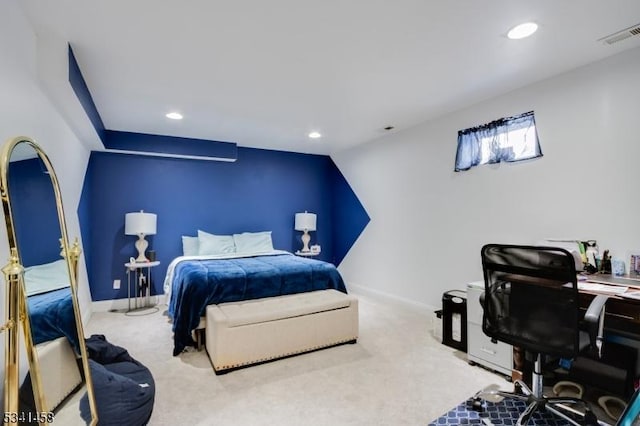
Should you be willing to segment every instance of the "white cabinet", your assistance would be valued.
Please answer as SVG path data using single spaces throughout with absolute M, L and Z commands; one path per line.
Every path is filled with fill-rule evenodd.
M 513 365 L 513 346 L 500 342 L 493 343 L 490 338 L 486 336 L 482 330 L 482 318 L 483 310 L 480 304 L 480 296 L 484 290 L 484 282 L 480 281 L 467 284 L 467 327 L 468 359 L 470 363 L 476 363 L 511 377 Z

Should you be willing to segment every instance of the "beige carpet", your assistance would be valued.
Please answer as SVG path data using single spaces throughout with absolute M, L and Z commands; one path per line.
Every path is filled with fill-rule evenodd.
M 443 345 L 433 337 L 431 323 L 433 314 L 397 304 L 358 295 L 360 311 L 360 336 L 357 344 L 336 347 L 243 369 L 219 376 L 214 374 L 205 351 L 184 353 L 176 358 L 172 356 L 171 326 L 165 317 L 166 306 L 160 305 L 157 313 L 141 316 L 127 316 L 122 313 L 94 313 L 85 330 L 87 334 L 103 334 L 113 343 L 127 348 L 131 355 L 151 369 L 156 383 L 156 400 L 150 425 L 425 425 L 477 391 L 494 383 L 504 387 L 510 387 L 503 377 L 480 368 L 467 365 L 465 354 Z

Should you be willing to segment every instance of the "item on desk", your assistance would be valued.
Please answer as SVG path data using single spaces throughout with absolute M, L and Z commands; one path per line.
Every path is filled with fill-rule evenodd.
M 629 276 L 634 277 L 640 277 L 640 254 L 632 254 L 630 257 L 629 272 Z
M 617 258 L 613 258 L 611 261 L 612 273 L 612 275 L 617 276 L 624 276 L 625 274 L 625 265 L 623 261 L 621 259 Z
M 585 252 L 587 259 L 587 261 L 593 265 L 595 265 L 595 259 L 598 255 L 598 249 L 597 242 L 594 240 L 589 240 L 583 242 L 585 248 Z
M 311 253 L 318 254 L 321 252 L 321 246 L 316 244 L 317 245 L 312 245 L 310 248 Z
M 585 254 L 586 260 L 585 271 L 589 273 L 593 273 L 597 272 L 598 265 L 597 260 L 599 254 L 597 244 L 595 240 L 589 240 L 583 242 L 585 249 Z
M 587 264 L 588 262 L 586 254 L 586 247 L 585 243 L 581 241 L 577 241 L 580 254 L 583 264 Z
M 620 296 L 626 298 L 634 299 L 636 300 L 640 300 L 640 291 L 631 291 L 629 292 L 621 293 Z
M 552 238 L 548 238 L 543 240 L 538 241 L 536 245 L 540 246 L 555 247 L 561 248 L 566 250 L 570 252 L 574 258 L 576 271 L 582 271 L 584 268 L 583 249 L 580 247 L 584 244 L 577 240 L 573 240 Z
M 583 282 L 581 281 L 576 284 L 579 290 L 610 294 L 623 295 L 623 293 L 627 292 L 628 288 L 627 286 L 613 285 L 596 283 L 588 282 Z
M 600 264 L 599 272 L 606 274 L 611 274 L 611 258 L 609 254 L 609 250 L 607 249 L 608 250 L 604 250 Z

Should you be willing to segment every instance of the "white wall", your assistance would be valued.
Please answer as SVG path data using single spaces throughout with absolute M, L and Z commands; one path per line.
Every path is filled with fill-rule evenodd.
M 77 138 L 46 96 L 39 83 L 39 66 L 37 56 L 37 38 L 14 0 L 0 2 L 0 94 L 0 144 L 16 136 L 28 136 L 35 139 L 50 157 L 59 180 L 62 192 L 69 237 L 80 236 L 80 231 L 77 210 L 86 168 L 90 152 Z M 84 260 L 81 258 L 79 286 L 79 298 L 84 313 L 90 314 L 90 296 Z M 7 263 L 9 253 L 5 226 L 0 226 L 0 267 Z M 0 278 L 0 322 L 5 323 L 5 282 Z M 4 351 L 4 334 L 0 340 L 0 351 Z
M 353 149 L 332 156 L 370 215 L 372 220 L 340 266 L 340 270 L 350 285 L 430 307 L 441 307 L 442 292 L 464 287 L 467 282 L 482 279 L 479 249 L 486 243 L 535 243 L 545 237 L 597 239 L 600 249 L 610 248 L 613 255 L 623 257 L 626 263 L 631 250 L 640 247 L 640 50 L 635 49 L 541 82 Z M 467 172 L 453 173 L 458 130 L 534 109 L 544 158 L 522 163 L 480 166 Z

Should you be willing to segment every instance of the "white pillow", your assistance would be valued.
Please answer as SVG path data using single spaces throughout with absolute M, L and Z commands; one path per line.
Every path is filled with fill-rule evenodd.
M 240 234 L 233 234 L 233 238 L 237 253 L 260 253 L 269 252 L 274 250 L 271 237 L 272 231 L 265 231 L 263 232 L 251 233 L 247 232 Z
M 230 235 L 218 235 L 210 234 L 204 231 L 198 230 L 198 242 L 199 244 L 198 255 L 213 255 L 235 253 L 236 251 L 233 237 Z
M 198 237 L 182 236 L 183 256 L 194 256 L 199 254 L 199 241 Z
M 70 286 L 69 273 L 65 259 L 61 259 L 50 263 L 32 266 L 24 269 L 24 279 L 27 296 L 48 292 Z

